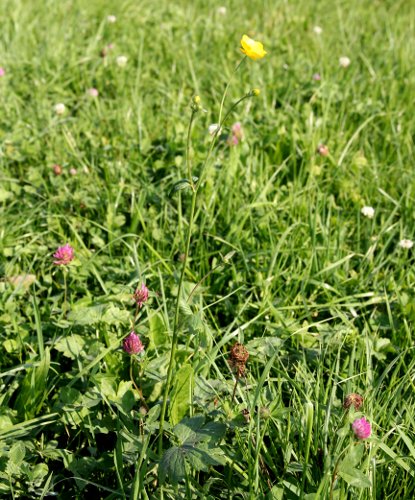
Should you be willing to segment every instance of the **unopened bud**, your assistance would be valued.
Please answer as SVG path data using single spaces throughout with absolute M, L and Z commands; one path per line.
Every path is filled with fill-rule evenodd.
M 199 95 L 197 95 L 193 97 L 191 107 L 194 112 L 198 111 L 202 109 L 201 106 L 201 99 Z
M 317 149 L 317 153 L 322 156 L 325 157 L 329 155 L 329 151 L 328 147 L 324 144 L 320 144 Z
M 255 88 L 251 90 L 249 94 L 251 95 L 249 96 L 253 96 L 255 97 L 260 95 L 260 90 L 261 89 Z

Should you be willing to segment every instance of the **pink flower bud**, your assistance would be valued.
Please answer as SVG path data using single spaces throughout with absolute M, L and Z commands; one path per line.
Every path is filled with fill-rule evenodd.
M 356 419 L 352 424 L 352 428 L 355 435 L 358 439 L 366 439 L 370 437 L 371 433 L 371 426 L 369 422 L 363 417 L 359 419 Z
M 148 299 L 149 295 L 149 291 L 145 284 L 142 284 L 140 289 L 138 287 L 134 293 L 133 298 L 138 306 L 141 308 L 143 305 Z
M 136 334 L 133 330 L 123 341 L 123 350 L 127 353 L 131 355 L 139 354 L 144 351 L 144 347 L 138 334 Z
M 56 175 L 61 175 L 63 170 L 62 171 L 62 167 L 58 164 L 54 164 L 53 167 L 52 167 L 55 174 Z

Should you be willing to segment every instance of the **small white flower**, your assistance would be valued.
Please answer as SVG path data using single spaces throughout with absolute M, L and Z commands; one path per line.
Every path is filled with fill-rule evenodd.
M 313 27 L 313 30 L 316 35 L 321 35 L 323 31 L 323 29 L 321 27 L 316 25 L 316 26 Z
M 96 98 L 94 97 L 98 97 L 99 93 L 97 89 L 95 88 L 91 88 L 87 90 L 87 94 L 91 97 Z
M 116 58 L 116 62 L 119 67 L 122 67 L 126 66 L 127 62 L 128 62 L 128 58 L 126 56 L 122 55 Z
M 226 15 L 227 11 L 226 7 L 224 6 L 220 6 L 219 8 L 218 6 L 217 13 L 220 15 Z
M 117 19 L 115 15 L 108 15 L 107 18 L 107 22 L 110 23 L 115 23 Z
M 76 169 L 72 167 L 69 171 L 72 176 L 76 175 L 77 174 L 77 170 Z
M 406 239 L 401 239 L 399 243 L 399 247 L 403 248 L 404 249 L 410 249 L 413 247 L 414 243 L 412 240 Z
M 66 109 L 66 108 L 65 104 L 61 103 L 59 103 L 54 106 L 54 110 L 57 115 L 61 115 L 65 113 Z
M 373 207 L 368 206 L 364 206 L 361 210 L 362 215 L 366 217 L 371 219 L 374 217 L 375 211 Z
M 343 56 L 339 58 L 339 63 L 341 67 L 346 68 L 350 65 L 351 61 L 347 56 Z
M 209 124 L 208 131 L 211 136 L 221 133 L 220 132 L 220 128 L 219 124 L 215 123 L 210 125 Z

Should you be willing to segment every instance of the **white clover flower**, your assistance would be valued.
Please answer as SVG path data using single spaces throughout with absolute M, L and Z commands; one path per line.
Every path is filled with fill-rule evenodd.
M 215 123 L 210 125 L 209 124 L 208 131 L 211 136 L 212 136 L 221 132 L 219 124 Z
M 219 8 L 218 6 L 217 13 L 220 15 L 226 15 L 227 11 L 226 7 L 224 6 L 220 6 Z
M 316 35 L 321 35 L 323 31 L 323 29 L 321 27 L 316 25 L 316 26 L 313 27 L 313 30 Z
M 351 61 L 347 56 L 343 56 L 339 58 L 339 63 L 341 67 L 346 68 L 351 64 Z
M 375 211 L 373 207 L 368 206 L 364 206 L 361 210 L 362 215 L 370 219 L 371 219 L 374 217 Z
M 401 239 L 399 243 L 399 247 L 405 249 L 410 249 L 413 247 L 414 243 L 412 240 L 406 239 Z
M 54 106 L 54 110 L 57 115 L 61 115 L 65 113 L 66 109 L 66 108 L 65 104 L 61 103 L 59 103 Z
M 126 56 L 122 55 L 121 55 L 116 58 L 116 62 L 119 67 L 125 67 L 128 61 L 128 58 Z
M 87 94 L 91 97 L 95 98 L 98 97 L 99 93 L 97 89 L 95 88 L 91 88 L 87 90 Z
M 115 23 L 117 19 L 115 15 L 108 15 L 107 18 L 107 22 L 110 23 Z

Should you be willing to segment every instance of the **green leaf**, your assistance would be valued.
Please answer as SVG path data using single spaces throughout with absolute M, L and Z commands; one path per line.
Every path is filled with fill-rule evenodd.
M 219 449 L 209 450 L 209 451 L 194 447 L 190 446 L 184 446 L 185 456 L 191 467 L 198 471 L 209 471 L 209 466 L 216 465 L 223 465 L 224 461 L 220 460 L 220 456 L 224 453 Z
M 155 349 L 165 344 L 168 339 L 168 332 L 164 322 L 163 317 L 160 313 L 155 313 L 150 316 L 149 321 L 149 349 Z
M 47 394 L 47 390 L 46 386 L 50 365 L 50 349 L 46 348 L 44 352 L 44 357 L 40 362 L 36 369 L 32 369 L 28 371 L 21 385 L 20 391 L 16 399 L 15 406 L 16 410 L 27 419 L 33 418 L 39 410 Z
M 106 305 L 96 305 L 98 306 L 86 307 L 82 307 L 75 309 L 69 313 L 68 318 L 69 320 L 78 325 L 92 325 L 101 321 L 105 310 Z
M 168 476 L 170 480 L 175 486 L 181 479 L 184 479 L 186 473 L 184 456 L 183 449 L 179 447 L 174 446 L 165 452 L 160 463 L 159 470 L 159 479 L 162 484 L 164 483 Z
M 55 342 L 54 348 L 63 354 L 64 356 L 74 360 L 81 354 L 85 345 L 85 341 L 82 336 L 75 334 L 70 335 L 72 336 L 62 337 Z
M 197 415 L 197 416 L 189 418 L 184 419 L 174 427 L 173 431 L 178 440 L 182 443 L 196 443 L 198 439 L 197 438 L 197 433 L 202 427 L 205 421 L 205 417 L 201 415 Z
M 19 441 L 14 444 L 10 450 L 9 454 L 9 458 L 6 470 L 9 475 L 17 475 L 21 472 L 20 468 L 22 464 L 26 453 L 26 449 L 24 444 Z
M 339 470 L 342 470 L 342 468 L 355 467 L 359 464 L 363 456 L 364 450 L 364 443 L 357 443 L 356 445 L 352 445 L 344 459 L 343 459 L 339 465 Z
M 101 321 L 107 324 L 112 325 L 127 324 L 130 318 L 130 314 L 127 310 L 123 310 L 115 306 L 111 305 L 108 309 L 106 309 L 101 319 Z
M 348 465 L 344 464 L 342 468 L 339 467 L 338 473 L 340 477 L 341 477 L 351 486 L 362 488 L 366 488 L 371 486 L 371 483 L 367 476 L 359 470 Z
M 172 394 L 170 410 L 170 420 L 172 425 L 176 424 L 188 413 L 192 399 L 194 374 L 193 367 L 189 364 L 184 364 L 178 371 L 176 376 Z

